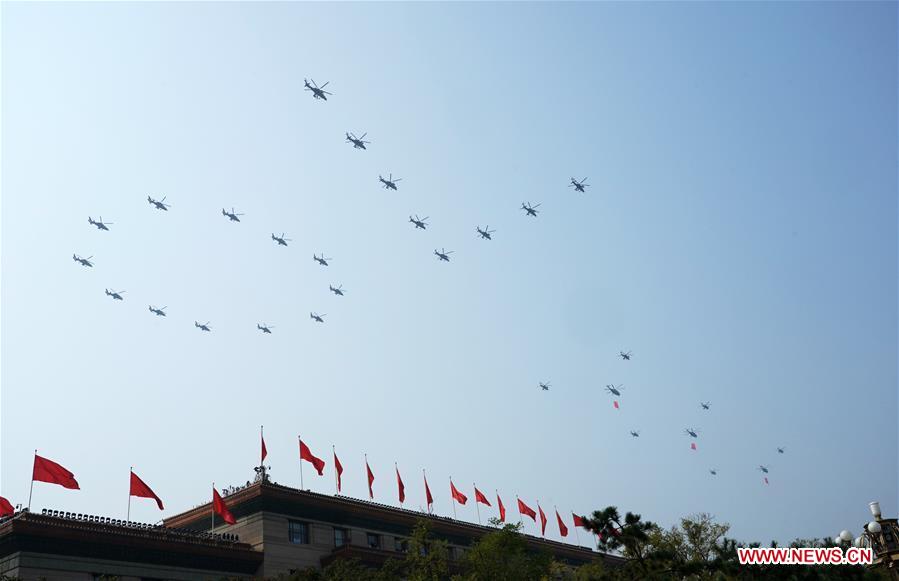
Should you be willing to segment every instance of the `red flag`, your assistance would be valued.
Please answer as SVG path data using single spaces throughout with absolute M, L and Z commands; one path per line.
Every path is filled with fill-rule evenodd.
M 520 514 L 530 516 L 536 523 L 536 512 L 525 504 L 525 503 L 518 498 L 517 504 L 518 502 L 518 509 Z
M 463 505 L 465 505 L 467 501 L 467 497 L 464 494 L 457 490 L 451 479 L 451 495 L 453 499 Z
M 541 524 L 541 534 L 545 536 L 545 530 L 547 522 L 547 517 L 538 502 L 538 508 Z
M 5 497 L 0 497 L 0 517 L 12 516 L 16 512 L 13 506 Z
M 566 538 L 568 534 L 568 529 L 561 518 L 557 510 L 556 511 L 557 520 L 561 536 Z
M 616 399 L 613 403 L 615 409 L 619 409 L 619 404 L 617 400 Z
M 500 522 L 505 522 L 506 514 L 506 510 L 504 505 L 500 497 L 497 492 L 497 498 L 500 517 Z
M 323 471 L 325 466 L 325 462 L 319 458 L 313 455 L 308 446 L 300 439 L 300 456 L 301 460 L 306 460 L 312 464 L 320 476 L 323 475 Z
M 335 451 L 333 457 L 335 466 L 335 470 L 337 475 L 337 486 L 338 492 L 340 492 L 342 483 L 341 479 L 343 468 L 337 456 Z
M 475 487 L 475 498 L 477 503 L 485 504 L 487 506 L 492 506 L 484 494 L 482 493 Z
M 426 496 L 426 500 L 427 504 L 429 507 L 433 505 L 433 498 L 427 482 L 426 475 L 424 475 L 424 481 Z
M 219 514 L 226 523 L 231 525 L 235 524 L 236 520 L 230 512 L 227 506 L 217 491 L 213 487 L 213 509 L 215 513 Z
M 264 438 L 260 432 L 261 440 L 261 463 L 264 462 L 264 461 L 267 456 L 267 451 L 265 442 Z
M 398 490 L 398 497 L 401 504 L 404 502 L 405 498 L 404 485 L 397 467 L 396 471 Z
M 79 489 L 79 486 L 72 473 L 60 465 L 48 459 L 35 455 L 33 469 L 33 480 L 57 484 L 69 489 Z
M 768 478 L 766 477 L 764 477 L 764 481 L 767 486 L 769 483 Z
M 375 477 L 369 466 L 369 465 L 366 459 L 366 465 L 368 484 L 370 499 L 373 499 L 373 484 Z
M 150 498 L 155 500 L 159 509 L 163 511 L 163 504 L 160 498 L 132 471 L 130 478 L 130 496 L 142 497 L 145 498 Z
M 697 450 L 697 447 L 695 442 L 691 442 L 691 450 Z
M 584 528 L 585 526 L 585 518 L 582 516 L 577 515 L 573 513 L 572 514 L 573 518 L 574 526 Z

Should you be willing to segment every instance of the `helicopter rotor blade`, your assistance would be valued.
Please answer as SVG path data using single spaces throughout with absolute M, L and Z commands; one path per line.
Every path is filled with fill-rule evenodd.
M 323 89 L 328 85 L 330 81 L 329 81 L 317 88 L 322 89 Z

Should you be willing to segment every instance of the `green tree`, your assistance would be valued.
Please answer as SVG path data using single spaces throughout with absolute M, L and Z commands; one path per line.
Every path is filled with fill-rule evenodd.
M 457 578 L 469 581 L 500 581 L 539 580 L 550 575 L 553 562 L 549 553 L 535 553 L 530 550 L 521 532 L 522 524 L 503 524 L 496 519 L 491 519 L 489 523 L 500 528 L 494 531 L 486 534 L 476 541 L 466 553 L 462 563 L 465 572 Z
M 448 578 L 448 545 L 446 541 L 435 539 L 431 533 L 431 526 L 429 522 L 423 519 L 417 522 L 408 543 L 408 551 L 402 567 L 405 579 L 409 581 L 439 581 Z

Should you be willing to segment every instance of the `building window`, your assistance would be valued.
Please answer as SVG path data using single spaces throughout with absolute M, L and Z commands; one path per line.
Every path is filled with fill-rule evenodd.
M 380 536 L 375 533 L 367 533 L 367 544 L 369 548 L 376 549 L 380 549 Z
M 408 551 L 408 541 L 400 537 L 395 537 L 394 542 L 395 540 L 395 551 L 404 553 Z
M 309 544 L 309 527 L 308 523 L 293 521 L 288 521 L 288 537 L 290 542 L 296 544 Z
M 335 547 L 339 547 L 350 544 L 350 532 L 348 529 L 338 528 L 334 527 L 334 543 Z

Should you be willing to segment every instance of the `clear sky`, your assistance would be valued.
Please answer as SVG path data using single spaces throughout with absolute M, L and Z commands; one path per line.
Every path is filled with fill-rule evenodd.
M 2 496 L 26 503 L 33 449 L 73 470 L 83 490 L 35 484 L 33 506 L 125 517 L 129 465 L 165 500 L 166 512 L 136 498 L 131 517 L 151 522 L 209 500 L 209 488 L 248 481 L 258 460 L 259 426 L 264 424 L 274 480 L 298 486 L 297 434 L 330 463 L 323 479 L 305 469 L 306 486 L 332 493 L 331 444 L 345 465 L 345 493 L 365 499 L 364 452 L 376 473 L 376 500 L 395 505 L 394 461 L 405 476 L 409 508 L 423 505 L 421 470 L 426 467 L 439 514 L 451 514 L 448 477 L 471 496 L 471 484 L 501 493 L 512 515 L 516 493 L 529 503 L 585 513 L 612 504 L 666 525 L 701 510 L 733 524 L 732 535 L 745 541 L 832 535 L 845 527 L 857 534 L 873 499 L 897 514 L 897 4 L 834 3 L 541 3 L 2 4 Z M 303 77 L 330 83 L 327 103 L 303 91 Z M 344 143 L 345 131 L 369 134 L 367 152 Z M 602 386 L 625 384 L 618 411 Z M 401 176 L 397 193 L 381 189 L 377 176 Z M 566 187 L 571 176 L 589 179 L 586 195 Z M 426 232 L 407 223 L 409 214 L 431 217 Z M 88 225 L 88 215 L 115 223 L 104 233 Z M 536 220 L 519 210 L 525 201 L 542 204 Z M 220 215 L 231 206 L 246 215 L 238 225 Z M 686 427 L 699 428 L 698 451 L 690 451 Z M 146 195 L 172 203 L 169 213 L 154 210 Z M 73 262 L 72 253 L 94 257 L 92 270 Z M 434 248 L 454 250 L 450 264 L 436 260 Z M 489 224 L 495 239 L 480 240 L 474 230 Z M 334 259 L 326 269 L 311 259 L 321 251 Z M 105 296 L 104 288 L 126 291 L 122 303 Z M 293 241 L 284 249 L 269 237 L 283 232 Z M 166 318 L 152 316 L 147 305 L 168 306 Z M 276 326 L 270 336 L 255 330 L 260 321 Z M 346 297 L 329 294 L 328 285 L 345 285 Z M 325 325 L 310 321 L 309 312 L 327 313 Z M 196 330 L 193 321 L 210 322 L 212 333 Z M 458 516 L 476 521 L 471 503 Z M 759 464 L 771 469 L 765 486 Z

